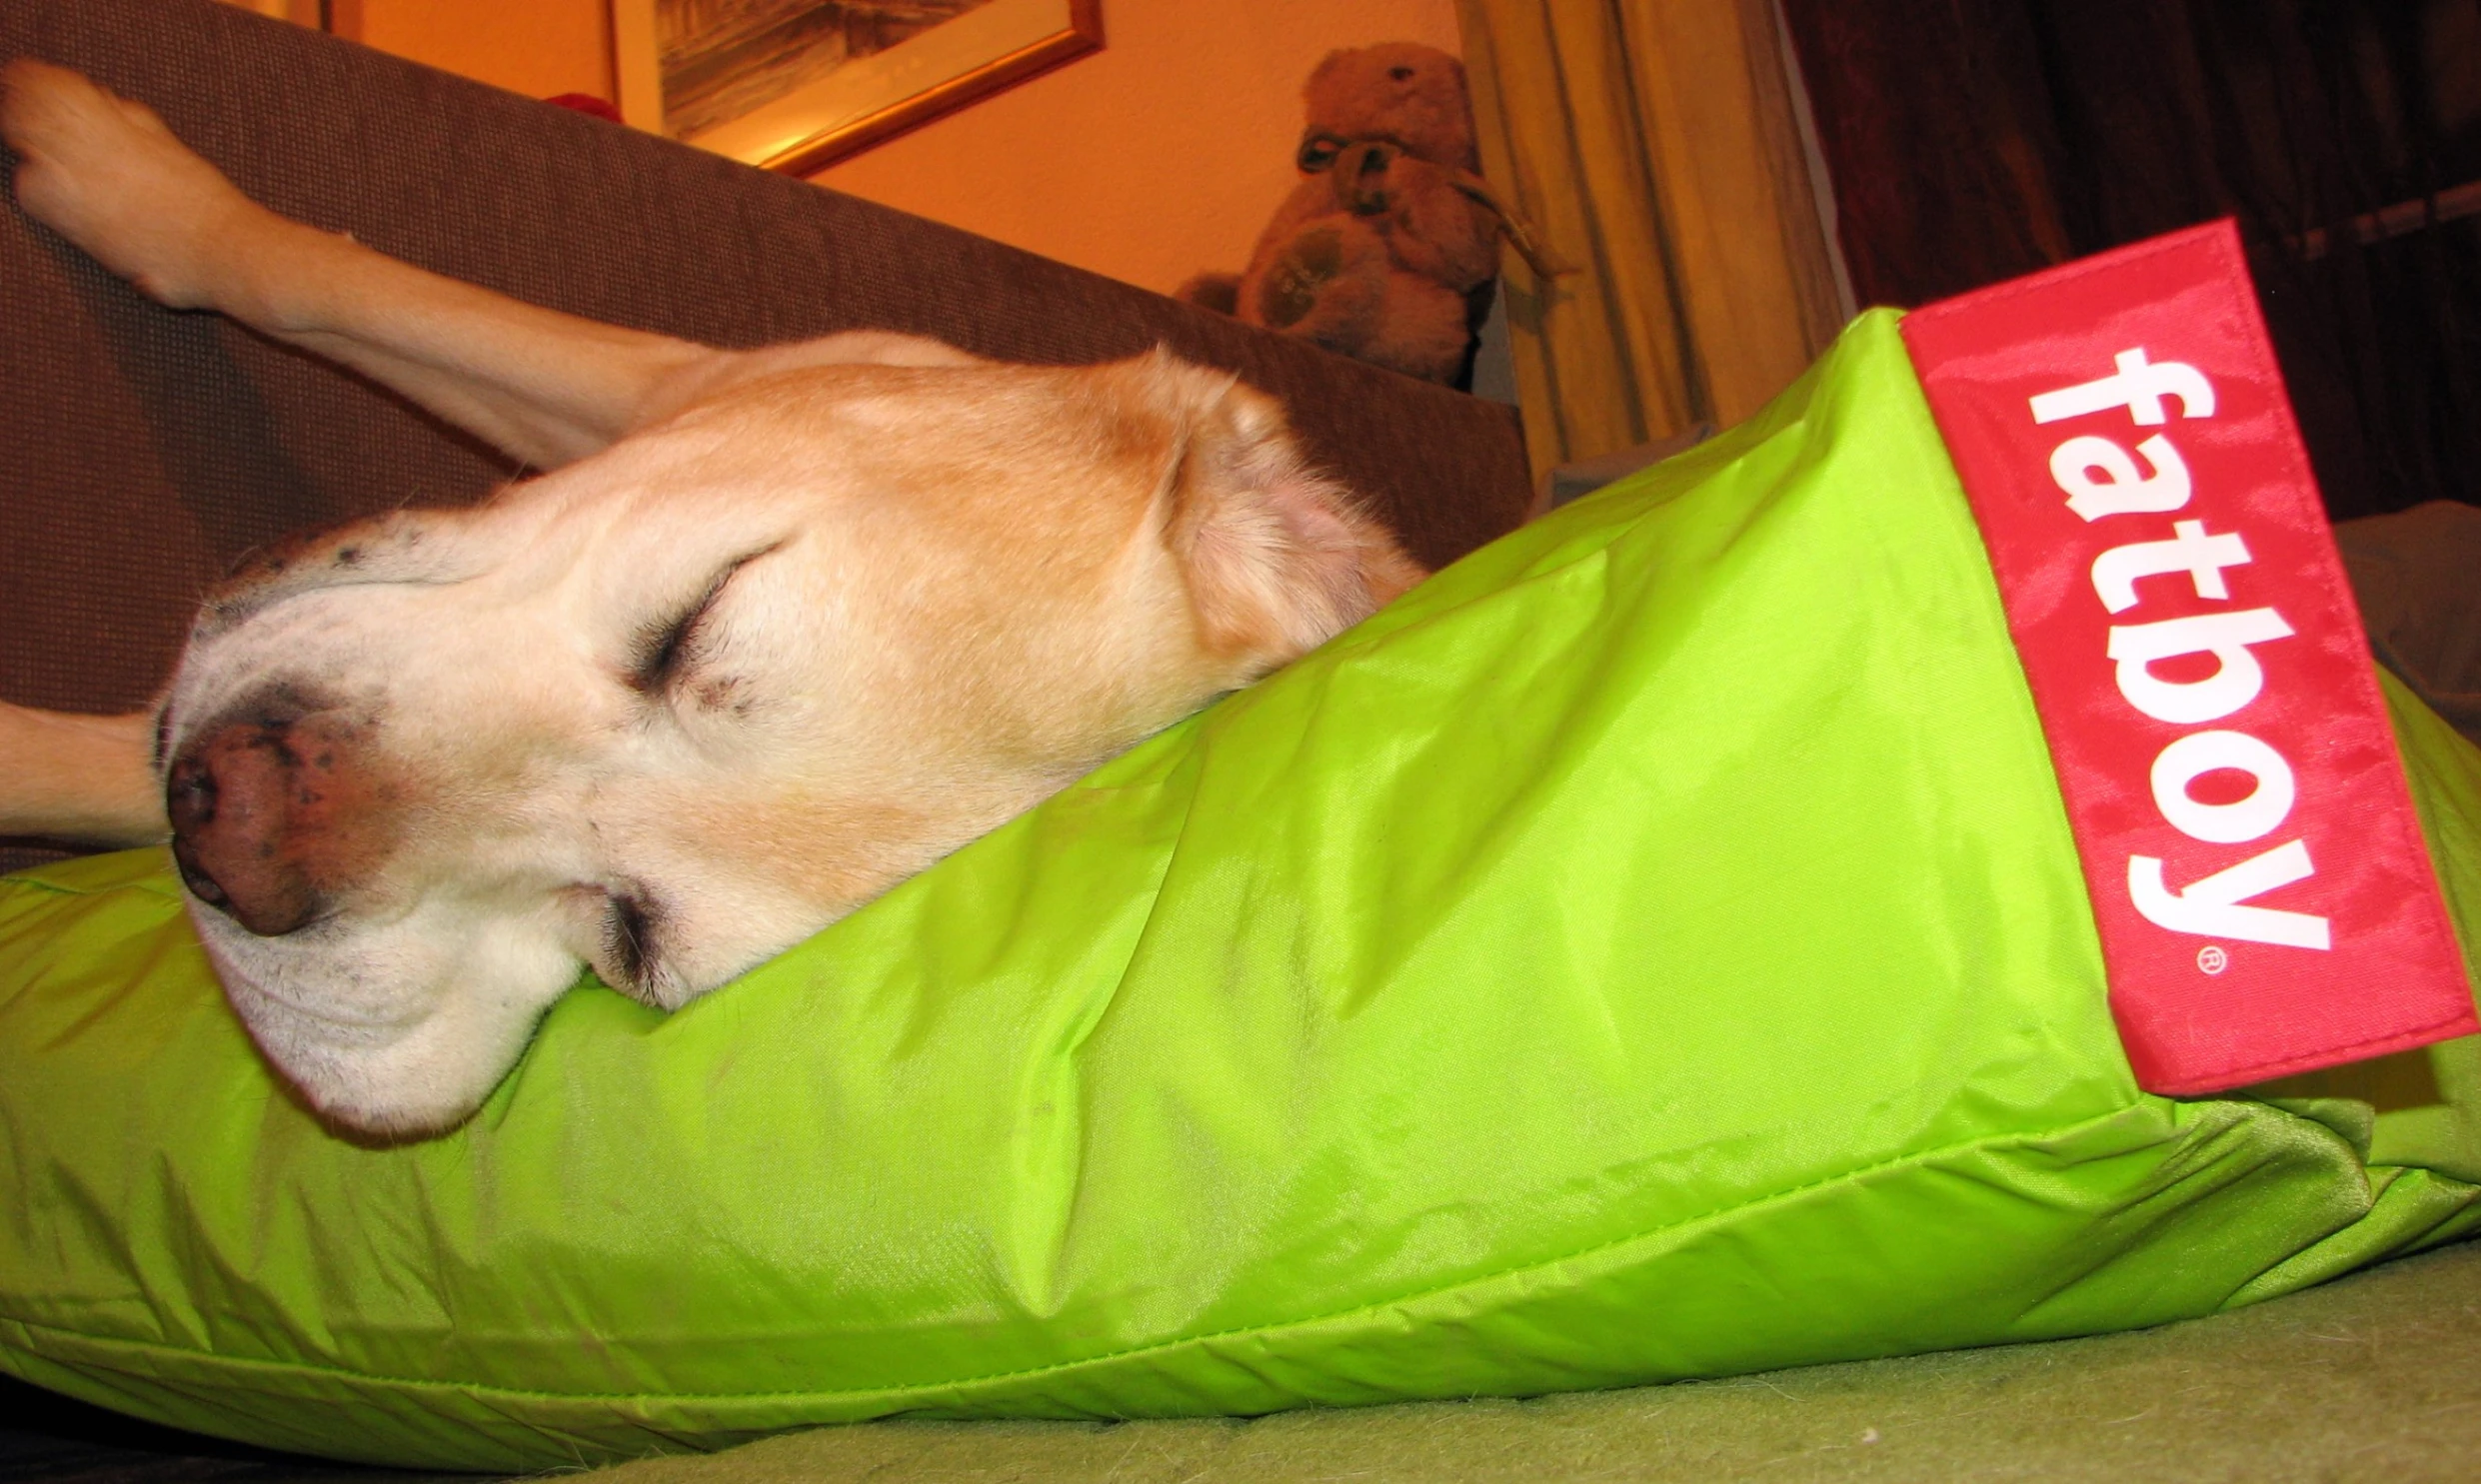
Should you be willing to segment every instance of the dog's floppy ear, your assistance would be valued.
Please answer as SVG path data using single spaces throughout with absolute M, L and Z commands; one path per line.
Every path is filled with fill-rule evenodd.
M 1279 404 L 1227 374 L 1204 370 L 1159 351 L 1139 364 L 1159 395 L 1172 400 L 1176 431 L 1162 501 L 1167 546 L 1185 570 L 1203 642 L 1210 652 L 1264 670 L 1286 663 L 1367 616 L 1426 576 L 1343 486 L 1311 469 L 1294 444 Z

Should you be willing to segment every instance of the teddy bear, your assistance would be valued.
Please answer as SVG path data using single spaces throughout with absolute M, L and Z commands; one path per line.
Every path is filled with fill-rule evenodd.
M 1330 53 L 1303 86 L 1306 126 L 1295 160 L 1302 179 L 1267 224 L 1242 274 L 1200 274 L 1181 289 L 1181 298 L 1408 375 L 1452 385 L 1461 377 L 1495 280 L 1498 234 L 1506 231 L 1529 256 L 1532 245 L 1480 180 L 1464 70 L 1458 59 L 1426 45 L 1398 42 Z

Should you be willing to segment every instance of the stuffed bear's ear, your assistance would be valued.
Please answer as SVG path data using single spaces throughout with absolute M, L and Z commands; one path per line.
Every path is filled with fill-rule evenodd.
M 1166 545 L 1186 574 L 1203 644 L 1211 653 L 1242 663 L 1253 675 L 1286 663 L 1356 623 L 1426 576 L 1380 524 L 1362 512 L 1348 490 L 1309 467 L 1293 441 L 1278 403 L 1227 374 L 1197 368 L 1159 351 L 1141 363 L 1144 375 L 1173 403 L 1177 431 L 1160 503 Z

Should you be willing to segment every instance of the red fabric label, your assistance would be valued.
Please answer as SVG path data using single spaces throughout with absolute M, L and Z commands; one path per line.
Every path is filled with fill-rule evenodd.
M 2140 1085 L 2156 1093 L 2195 1094 L 2407 1048 L 2481 1029 L 2401 769 L 2357 609 L 2346 584 L 2231 224 L 2199 227 L 1932 306 L 1906 317 L 1902 332 L 1985 539 L 2016 646 L 2053 755 L 2095 912 L 2118 1029 Z

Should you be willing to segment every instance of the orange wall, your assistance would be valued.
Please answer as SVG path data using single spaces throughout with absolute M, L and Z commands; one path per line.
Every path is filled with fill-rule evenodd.
M 1167 293 L 1201 268 L 1240 269 L 1261 225 L 1295 179 L 1290 161 L 1300 128 L 1299 87 L 1311 68 L 1329 49 L 1404 38 L 1458 51 L 1453 0 L 1103 0 L 1106 48 L 831 167 L 815 177 L 820 183 Z M 606 0 L 361 0 L 363 41 L 371 45 L 537 97 L 575 90 L 612 97 Z
M 359 41 L 379 49 L 530 96 L 547 97 L 573 92 L 613 98 L 608 0 L 359 0 Z
M 1240 268 L 1266 219 L 1297 178 L 1290 162 L 1301 127 L 1299 87 L 1317 60 L 1334 48 L 1402 38 L 1458 51 L 1453 0 L 1104 0 L 1105 49 L 822 171 L 819 183 L 956 225 L 1142 286 L 1168 292 L 1197 270 Z

